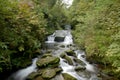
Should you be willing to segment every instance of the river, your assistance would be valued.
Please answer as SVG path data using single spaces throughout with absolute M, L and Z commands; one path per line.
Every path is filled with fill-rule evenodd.
M 91 64 L 87 61 L 86 60 L 86 56 L 84 51 L 80 50 L 76 46 L 73 42 L 73 38 L 71 34 L 71 31 L 68 27 L 67 30 L 56 30 L 51 36 L 50 34 L 47 38 L 47 41 L 45 41 L 46 48 L 47 49 L 42 52 L 44 52 L 43 55 L 45 54 L 47 50 L 51 50 L 52 55 L 59 57 L 60 59 L 59 67 L 61 67 L 63 71 L 62 70 L 61 74 L 63 73 L 67 73 L 72 76 L 76 78 L 78 80 L 102 80 L 101 78 L 97 77 L 97 75 L 99 72 L 96 66 L 95 66 Z M 37 70 L 36 61 L 41 57 L 37 57 L 32 60 L 32 64 L 29 66 L 23 69 L 19 70 L 11 75 L 8 79 L 9 80 L 26 80 L 26 78 L 30 73 L 38 71 Z M 70 50 L 74 51 L 75 55 L 76 56 L 66 55 L 71 58 L 72 64 L 69 64 L 66 59 L 62 58 L 60 55 L 66 51 L 68 50 Z M 60 78 L 56 77 L 58 78 L 54 77 L 56 78 L 52 80 L 63 80 L 65 79 L 58 77 Z M 80 67 L 80 71 L 79 69 Z

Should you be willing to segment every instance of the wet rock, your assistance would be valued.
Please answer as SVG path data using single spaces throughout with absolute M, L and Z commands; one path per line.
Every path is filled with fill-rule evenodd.
M 41 68 L 51 66 L 58 66 L 60 59 L 57 57 L 51 56 L 47 56 L 47 57 L 39 59 L 38 60 L 36 63 L 39 68 Z
M 87 68 L 84 66 L 76 66 L 75 69 L 77 71 L 83 71 Z
M 47 53 L 51 53 L 52 51 L 53 50 L 49 49 L 48 48 Z
M 84 78 L 87 78 L 89 80 L 91 76 L 91 73 L 87 71 L 83 71 L 85 70 L 81 71 L 76 71 L 78 75 Z
M 80 59 L 74 58 L 73 60 L 77 63 L 81 65 L 81 66 L 85 66 L 86 64 L 82 61 Z
M 52 57 L 52 54 L 48 53 L 45 53 L 42 57 L 42 58 L 49 57 L 47 56 Z
M 36 72 L 32 72 L 32 73 L 28 75 L 26 80 L 34 80 L 36 77 L 42 75 Z
M 64 42 L 65 37 L 55 37 L 54 41 L 59 42 Z
M 56 71 L 53 69 L 45 69 L 42 74 L 42 77 L 46 79 L 50 79 L 54 77 L 56 75 Z
M 70 75 L 66 73 L 62 73 L 62 75 L 64 79 L 65 80 L 77 80 L 77 79 Z
M 59 56 L 61 57 L 67 60 L 67 61 L 69 65 L 73 65 L 73 62 L 71 58 L 64 53 L 63 53 Z
M 65 45 L 60 45 L 61 48 L 65 48 Z
M 81 57 L 85 58 L 86 56 L 85 55 L 81 55 Z
M 56 73 L 58 73 L 62 71 L 62 68 L 58 67 L 60 68 L 55 68 Z
M 66 53 L 61 53 L 60 56 L 62 58 L 64 58 L 66 55 Z
M 45 80 L 40 76 L 39 76 L 34 79 L 35 80 Z
M 52 80 L 64 80 L 62 75 L 60 74 L 59 74 L 54 77 L 55 78 L 49 79 Z
M 76 57 L 76 55 L 74 51 L 72 50 L 68 50 L 66 51 L 65 51 L 67 55 Z

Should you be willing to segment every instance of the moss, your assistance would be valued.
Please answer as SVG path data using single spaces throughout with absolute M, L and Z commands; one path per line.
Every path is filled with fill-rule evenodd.
M 70 75 L 66 73 L 62 73 L 62 75 L 64 79 L 65 80 L 77 80 L 77 79 Z
M 50 79 L 54 77 L 56 75 L 56 71 L 53 69 L 45 69 L 42 74 L 42 77 L 46 79 Z
M 47 57 L 39 59 L 36 63 L 39 68 L 46 67 L 51 65 L 55 65 L 59 63 L 60 59 L 57 57 L 53 57 L 47 56 Z

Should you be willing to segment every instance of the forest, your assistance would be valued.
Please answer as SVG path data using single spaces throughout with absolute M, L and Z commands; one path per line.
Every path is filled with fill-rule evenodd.
M 52 33 L 56 30 L 62 30 L 66 24 L 70 24 L 72 27 L 72 33 L 75 45 L 76 44 L 81 49 L 85 51 L 87 56 L 87 60 L 91 62 L 92 63 L 96 63 L 103 73 L 104 73 L 108 75 L 113 78 L 110 80 L 119 80 L 120 78 L 120 0 L 74 0 L 72 6 L 68 8 L 67 9 L 63 3 L 62 5 L 60 0 L 0 0 L 0 54 L 0 75 L 5 75 L 3 74 L 9 75 L 8 72 L 13 72 L 19 69 L 24 68 L 29 65 L 31 64 L 31 59 L 41 54 L 40 52 L 43 47 L 44 49 L 44 42 L 47 36 Z

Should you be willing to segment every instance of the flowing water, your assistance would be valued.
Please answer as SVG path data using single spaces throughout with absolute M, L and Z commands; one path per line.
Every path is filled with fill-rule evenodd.
M 52 54 L 56 56 L 60 57 L 60 64 L 59 66 L 63 69 L 62 73 L 67 73 L 74 77 L 78 80 L 100 80 L 97 77 L 97 68 L 91 64 L 90 65 L 88 61 L 87 63 L 85 56 L 85 52 L 77 49 L 75 46 L 70 46 L 75 44 L 73 44 L 72 34 L 71 36 L 71 31 L 69 30 L 56 30 L 52 35 L 48 36 L 48 40 L 46 41 L 45 42 L 46 46 L 48 49 L 52 49 Z M 37 58 L 35 58 L 34 60 L 33 58 L 32 65 L 27 67 L 28 68 L 22 69 L 18 71 L 13 74 L 12 75 L 8 80 L 25 80 L 27 76 L 31 73 L 36 71 L 37 70 L 36 67 L 37 67 L 36 64 Z M 73 49 L 76 55 L 77 60 L 78 59 L 82 61 L 85 64 L 84 67 L 87 68 L 83 71 L 79 72 L 75 71 L 75 68 L 78 66 L 84 66 L 79 64 L 78 64 L 73 60 L 75 57 L 74 56 L 70 56 L 73 61 L 73 65 L 68 64 L 65 59 L 61 58 L 60 55 L 61 54 L 65 51 L 67 50 L 71 50 L 69 49 Z M 63 42 L 60 42 L 59 39 L 57 43 L 57 41 L 54 41 L 56 37 L 62 36 L 61 35 L 65 37 Z M 64 80 L 62 79 L 55 79 L 58 80 Z M 63 47 L 60 46 L 65 46 Z

